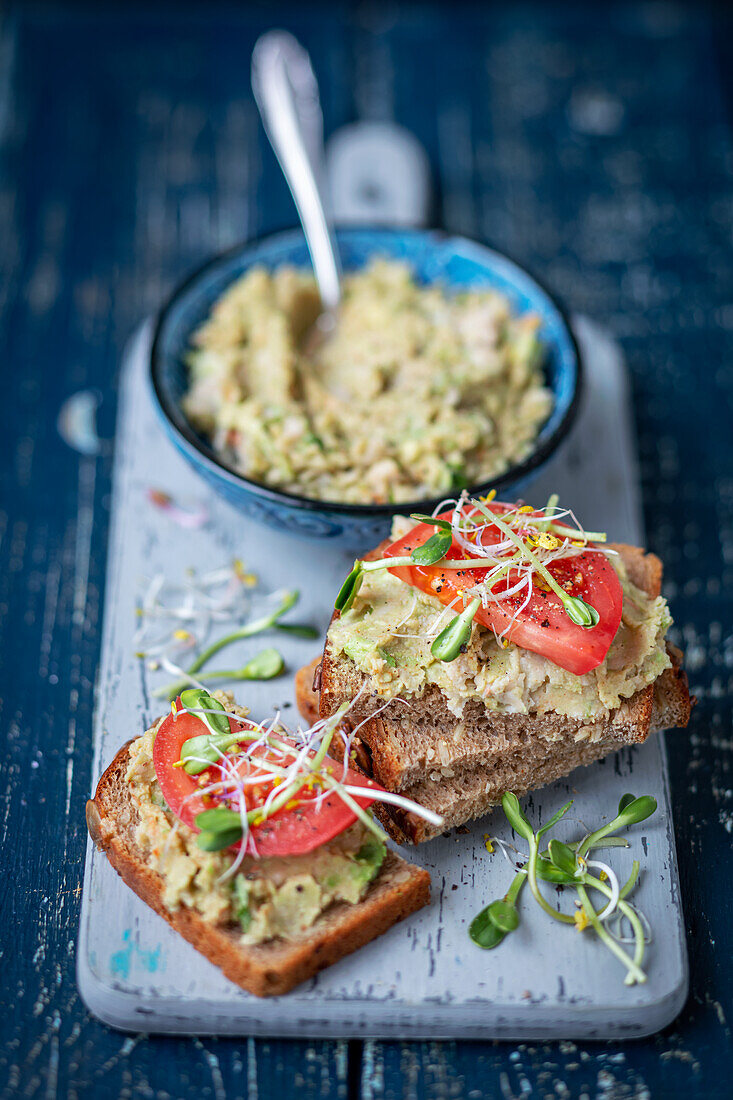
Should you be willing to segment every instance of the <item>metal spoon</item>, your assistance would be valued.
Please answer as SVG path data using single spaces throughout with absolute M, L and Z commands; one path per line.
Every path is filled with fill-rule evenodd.
M 323 156 L 323 122 L 316 80 L 308 54 L 291 34 L 283 31 L 270 31 L 259 38 L 252 53 L 251 77 L 252 87 L 265 130 L 293 195 L 308 246 L 324 311 L 315 323 L 322 336 L 334 327 L 336 311 L 341 298 L 341 266 L 321 187 Z

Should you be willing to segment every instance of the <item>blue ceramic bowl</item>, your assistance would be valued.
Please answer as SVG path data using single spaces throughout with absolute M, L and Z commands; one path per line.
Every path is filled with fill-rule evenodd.
M 164 426 L 175 446 L 210 486 L 244 514 L 301 537 L 335 539 L 349 546 L 372 546 L 387 535 L 393 515 L 431 511 L 438 499 L 388 505 L 363 505 L 322 502 L 262 485 L 242 475 L 215 454 L 208 442 L 196 433 L 182 413 L 181 402 L 187 386 L 184 358 L 193 331 L 204 321 L 214 303 L 234 280 L 254 264 L 275 268 L 285 263 L 308 268 L 310 260 L 301 230 L 292 230 L 238 246 L 208 263 L 177 288 L 157 319 L 151 358 L 152 385 Z M 517 313 L 531 310 L 541 317 L 540 337 L 546 348 L 544 367 L 548 384 L 554 395 L 554 407 L 529 456 L 499 476 L 470 488 L 474 494 L 484 494 L 495 488 L 498 494 L 511 498 L 541 468 L 567 434 L 576 413 L 581 381 L 581 365 L 577 347 L 562 309 L 528 273 L 500 253 L 466 239 L 435 231 L 356 228 L 336 232 L 345 271 L 361 268 L 374 254 L 409 261 L 418 279 L 426 283 L 440 281 L 451 288 L 492 287 L 507 295 Z

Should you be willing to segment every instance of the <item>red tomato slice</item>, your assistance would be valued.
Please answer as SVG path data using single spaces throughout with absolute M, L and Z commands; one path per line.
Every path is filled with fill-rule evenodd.
M 251 834 L 260 856 L 283 856 L 304 854 L 328 842 L 353 824 L 358 815 L 335 793 L 329 794 L 318 806 L 315 801 L 321 791 L 301 789 L 294 797 L 290 808 L 285 807 L 260 824 L 251 826 Z M 153 749 L 153 763 L 162 794 L 173 813 L 196 832 L 195 818 L 200 812 L 228 803 L 216 796 L 202 796 L 199 791 L 220 777 L 220 769 L 213 767 L 196 776 L 191 776 L 181 767 L 176 767 L 184 742 L 209 731 L 197 715 L 182 710 L 166 717 L 156 733 Z M 237 758 L 238 771 L 251 777 L 263 773 L 263 782 L 247 790 L 248 809 L 252 809 L 263 803 L 273 786 L 262 768 L 269 751 L 263 746 L 251 755 Z M 379 791 L 383 788 L 349 768 L 345 780 L 346 784 Z M 343 765 L 326 756 L 323 767 L 330 769 L 335 778 L 342 780 Z M 361 808 L 367 808 L 375 799 L 366 794 L 352 797 Z M 239 722 L 229 718 L 231 732 L 252 728 L 246 721 Z M 299 747 L 287 737 L 278 738 L 292 746 L 295 754 Z
M 527 606 L 511 624 L 511 619 L 526 598 L 523 592 L 478 610 L 476 620 L 499 633 L 510 624 L 506 637 L 519 646 L 544 656 L 560 667 L 577 675 L 583 675 L 599 665 L 607 654 L 621 621 L 623 594 L 618 575 L 606 556 L 601 552 L 589 550 L 572 558 L 555 560 L 548 567 L 553 577 L 570 596 L 580 597 L 598 611 L 600 622 L 593 628 L 579 627 L 568 617 L 558 596 L 535 583 L 532 598 Z M 449 605 L 467 589 L 482 581 L 489 569 L 441 570 L 439 566 L 415 566 L 390 568 L 395 576 L 435 597 L 444 604 Z M 384 557 L 406 556 L 435 533 L 435 526 L 419 523 L 413 530 L 385 550 Z M 501 542 L 505 537 L 498 527 L 484 528 L 481 538 L 484 546 Z M 455 559 L 471 556 L 454 541 L 452 547 L 446 556 Z M 496 593 L 504 592 L 518 577 L 510 575 L 493 586 Z M 495 502 L 487 506 L 495 513 L 502 514 L 515 506 Z M 447 512 L 438 517 L 450 520 L 453 513 Z M 463 602 L 457 602 L 456 613 L 462 610 Z

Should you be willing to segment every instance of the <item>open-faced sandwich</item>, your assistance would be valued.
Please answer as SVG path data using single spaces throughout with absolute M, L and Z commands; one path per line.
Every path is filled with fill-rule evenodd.
M 121 749 L 99 781 L 94 799 L 86 804 L 89 833 L 127 884 L 230 979 L 258 996 L 281 994 L 372 940 L 429 901 L 429 874 L 389 851 L 369 809 L 380 797 L 408 806 L 406 799 L 386 793 L 373 781 L 335 761 L 328 752 L 342 737 L 336 730 L 343 713 L 291 735 L 274 722 L 265 727 L 254 723 L 228 693 L 189 689 L 174 702 L 171 713 Z
M 396 521 L 393 539 L 357 563 L 339 592 L 316 682 L 322 719 L 350 704 L 348 722 L 361 724 L 352 744 L 352 762 L 390 791 L 399 792 L 443 817 L 442 827 L 398 806 L 380 805 L 375 811 L 396 840 L 419 842 L 485 813 L 507 791 L 526 793 L 626 745 L 644 741 L 651 731 L 688 724 L 691 702 L 679 654 L 665 639 L 672 618 L 661 590 L 662 565 L 657 557 L 632 546 L 607 543 L 605 534 L 584 531 L 574 516 L 553 497 L 543 509 L 463 496 L 431 515 Z M 312 706 L 301 675 L 301 705 Z

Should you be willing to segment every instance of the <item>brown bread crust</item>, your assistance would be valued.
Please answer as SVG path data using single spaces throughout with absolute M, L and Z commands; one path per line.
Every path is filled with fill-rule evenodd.
M 205 921 L 196 911 L 183 905 L 172 911 L 163 904 L 163 877 L 146 863 L 133 838 L 138 816 L 126 779 L 130 741 L 120 750 L 99 781 L 94 799 L 87 802 L 86 816 L 89 832 L 97 847 L 105 852 L 115 870 L 135 893 L 232 981 L 259 997 L 283 994 L 387 931 L 391 926 L 429 903 L 430 877 L 426 870 L 407 863 L 391 851 L 363 900 L 357 904 L 335 903 L 295 942 L 274 941 L 258 945 L 241 945 L 239 928 L 232 925 L 218 926 Z
M 445 823 L 438 829 L 416 816 L 395 808 L 374 807 L 375 814 L 393 839 L 400 844 L 415 844 L 431 839 L 447 829 L 484 815 L 500 802 L 503 793 L 509 790 L 521 795 L 544 786 L 571 773 L 577 767 L 587 765 L 631 743 L 609 730 L 598 741 L 569 741 L 518 751 L 511 756 L 479 764 L 452 777 L 445 777 L 436 782 L 423 778 L 401 792 L 407 797 L 442 815 Z M 688 695 L 685 673 L 676 665 L 664 672 L 654 686 L 656 692 L 650 725 L 650 733 L 687 724 L 694 699 Z M 368 747 L 357 736 L 352 743 L 351 759 L 354 767 L 372 777 L 372 762 Z M 333 754 L 337 756 L 344 751 L 340 741 Z M 674 661 L 676 652 L 669 647 Z

